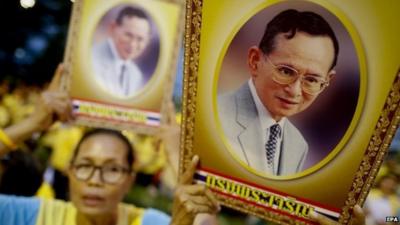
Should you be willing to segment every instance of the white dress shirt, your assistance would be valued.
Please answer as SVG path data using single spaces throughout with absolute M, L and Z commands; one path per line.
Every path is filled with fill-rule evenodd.
M 95 74 L 99 81 L 101 85 L 108 91 L 113 94 L 121 97 L 125 97 L 130 96 L 138 92 L 144 85 L 144 77 L 138 66 L 131 60 L 123 60 L 119 55 L 116 49 L 116 47 L 112 39 L 108 38 L 106 41 L 99 44 L 94 47 L 93 56 L 93 63 Z M 123 65 L 125 66 L 124 75 L 121 72 Z M 121 84 L 121 78 L 122 80 L 122 87 Z
M 261 101 L 257 93 L 252 79 L 249 79 L 248 84 L 250 88 L 251 94 L 255 103 L 259 118 L 262 130 L 261 129 L 263 139 L 264 147 L 267 142 L 269 138 L 270 132 L 270 127 L 275 124 L 278 123 L 281 129 L 281 132 L 277 139 L 277 143 L 273 161 L 274 162 L 273 167 L 271 172 L 275 175 L 278 173 L 279 163 L 279 159 L 280 155 L 283 136 L 283 128 L 285 124 L 286 118 L 283 118 L 279 121 L 275 121 L 271 116 L 271 115 Z M 260 150 L 260 156 L 264 156 L 263 157 L 261 168 L 268 168 L 268 165 L 265 148 Z M 259 168 L 261 167 L 255 166 Z

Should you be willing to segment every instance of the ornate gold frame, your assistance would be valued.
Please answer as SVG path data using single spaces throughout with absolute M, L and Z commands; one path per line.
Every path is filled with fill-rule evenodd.
M 339 220 L 340 224 L 348 224 L 351 217 L 351 213 L 352 207 L 356 204 L 362 205 L 366 198 L 381 164 L 399 124 L 400 120 L 400 70 L 399 70 L 388 95 L 384 95 L 386 100 L 374 130 L 373 135 L 369 138 L 368 145 L 364 152 L 361 163 L 355 173 L 350 190 L 347 195 L 347 199 L 343 205 Z M 196 121 L 198 80 L 202 19 L 202 8 L 204 0 L 187 0 L 186 10 L 184 70 L 183 111 L 181 138 L 181 147 L 180 164 L 179 171 L 181 175 L 184 172 L 193 154 Z M 232 198 L 228 198 L 220 193 L 215 192 L 216 196 L 221 203 L 226 206 L 246 213 L 255 215 L 267 220 L 273 221 L 282 224 L 310 224 L 305 221 L 294 220 L 290 217 L 249 204 L 243 204 L 243 201 Z
M 168 21 L 168 13 L 177 12 L 174 16 L 176 21 L 170 24 L 176 24 L 175 28 L 171 25 L 169 33 L 173 37 L 163 40 L 163 45 L 168 40 L 168 48 L 160 47 L 160 59 L 161 57 L 161 51 L 168 52 L 163 54 L 162 58 L 163 62 L 163 68 L 169 68 L 162 71 L 158 67 L 156 71 L 158 77 L 162 76 L 166 78 L 156 78 L 163 79 L 162 94 L 158 94 L 152 99 L 148 98 L 147 102 L 159 100 L 160 104 L 155 112 L 159 114 L 160 120 L 159 125 L 152 126 L 141 123 L 136 124 L 132 123 L 126 123 L 121 120 L 116 122 L 100 118 L 92 118 L 81 116 L 76 116 L 75 123 L 95 127 L 104 127 L 122 130 L 131 130 L 142 133 L 153 134 L 158 131 L 159 127 L 166 122 L 168 112 L 166 105 L 171 101 L 178 60 L 179 50 L 181 48 L 182 34 L 183 32 L 184 4 L 183 0 L 164 0 L 148 2 L 141 0 L 113 0 L 106 3 L 110 5 L 125 4 L 139 4 L 143 6 L 154 4 L 162 4 L 166 5 L 169 4 L 176 8 L 172 11 L 166 12 L 163 20 Z M 74 68 L 74 58 L 78 55 L 78 48 L 82 46 L 82 39 L 87 38 L 81 31 L 82 20 L 91 16 L 84 8 L 93 7 L 94 2 L 86 0 L 77 0 L 73 6 L 70 22 L 70 27 L 67 40 L 67 45 L 64 56 L 64 75 L 63 88 L 69 92 L 72 98 L 79 97 L 73 89 L 73 74 L 78 67 Z M 121 102 L 114 102 L 116 98 L 111 98 L 101 97 L 100 100 L 97 94 L 92 98 L 83 97 L 88 100 L 101 103 L 103 107 L 119 105 L 128 109 L 147 109 L 147 103 L 135 103 L 133 105 L 126 100 L 121 100 Z M 147 92 L 141 93 L 140 98 L 145 99 Z M 80 74 L 85 74 L 86 70 L 78 69 Z M 155 87 L 150 88 L 146 87 L 146 90 L 152 90 L 153 94 Z M 154 12 L 150 13 L 153 17 Z M 122 109 L 116 109 L 117 112 Z M 76 85 L 80 85 L 78 81 Z M 147 100 L 139 100 L 144 102 Z
M 369 144 L 366 150 L 359 168 L 354 177 L 345 205 L 342 209 L 342 214 L 339 221 L 340 223 L 347 224 L 351 216 L 351 209 L 355 204 L 362 205 L 364 202 L 372 185 L 390 145 L 393 138 L 399 125 L 400 119 L 400 70 L 399 70 L 386 101 L 380 116 L 373 135 L 369 140 Z

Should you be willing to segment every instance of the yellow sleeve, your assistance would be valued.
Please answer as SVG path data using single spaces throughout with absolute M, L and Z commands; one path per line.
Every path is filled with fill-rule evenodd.
M 131 224 L 132 225 L 141 225 L 142 223 L 144 212 L 144 210 L 140 210 L 139 209 L 138 214 L 134 219 Z
M 53 189 L 51 185 L 45 181 L 41 183 L 41 185 L 37 192 L 36 191 L 36 196 L 40 198 L 49 199 L 53 199 L 55 198 L 55 194 Z

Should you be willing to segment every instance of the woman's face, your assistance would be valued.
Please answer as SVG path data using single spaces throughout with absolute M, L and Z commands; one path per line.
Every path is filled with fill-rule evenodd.
M 127 161 L 127 148 L 123 141 L 117 137 L 106 133 L 100 133 L 90 136 L 82 142 L 75 159 L 72 164 L 69 170 L 70 187 L 71 199 L 74 204 L 80 213 L 93 216 L 116 213 L 118 204 L 130 188 L 133 178 L 133 174 L 127 171 L 130 167 Z M 113 180 L 117 176 L 121 176 L 117 180 Z M 111 177 L 106 175 L 111 173 Z M 110 184 L 109 180 L 113 181 Z M 121 170 L 122 168 L 127 170 Z

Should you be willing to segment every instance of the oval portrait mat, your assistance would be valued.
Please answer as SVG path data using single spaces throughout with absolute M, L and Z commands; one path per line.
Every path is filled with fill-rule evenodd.
M 138 5 L 134 4 L 120 4 L 114 7 L 113 7 L 106 12 L 101 18 L 98 22 L 96 27 L 93 33 L 92 39 L 91 54 L 91 63 L 93 70 L 92 74 L 97 83 L 102 90 L 116 97 L 121 97 L 121 96 L 110 93 L 95 74 L 94 64 L 93 63 L 95 59 L 94 48 L 100 44 L 102 44 L 109 39 L 111 34 L 110 27 L 117 17 L 118 13 L 123 9 L 127 7 L 131 7 L 143 11 L 146 15 L 149 20 L 150 28 L 151 30 L 150 39 L 147 46 L 141 54 L 135 59 L 133 63 L 138 67 L 141 72 L 143 76 L 143 85 L 136 91 L 131 95 L 127 96 L 128 98 L 136 96 L 144 91 L 145 87 L 150 83 L 156 70 L 159 59 L 160 53 L 160 43 L 159 30 L 156 24 L 150 14 L 143 8 Z
M 360 116 L 365 94 L 366 77 L 360 74 L 360 56 L 361 52 L 357 52 L 352 36 L 358 36 L 355 32 L 351 33 L 335 15 L 325 8 L 315 3 L 304 1 L 290 1 L 269 5 L 264 4 L 255 9 L 243 18 L 225 41 L 223 50 L 220 54 L 214 81 L 214 105 L 216 119 L 223 142 L 233 158 L 249 171 L 258 175 L 274 179 L 289 179 L 301 177 L 316 171 L 331 161 L 341 150 L 349 139 L 355 127 Z M 307 109 L 287 119 L 301 132 L 308 145 L 308 152 L 302 170 L 296 173 L 279 176 L 269 175 L 250 167 L 236 152 L 245 151 L 242 146 L 232 143 L 226 135 L 220 117 L 218 103 L 218 96 L 234 94 L 245 83 L 249 80 L 250 74 L 247 64 L 247 56 L 249 48 L 254 45 L 258 46 L 268 22 L 279 13 L 288 9 L 294 9 L 298 11 L 311 11 L 323 17 L 329 24 L 333 30 L 339 43 L 339 54 L 335 68 L 336 74 L 328 86 Z M 235 120 L 229 123 L 237 123 Z M 265 154 L 259 157 L 266 157 Z

